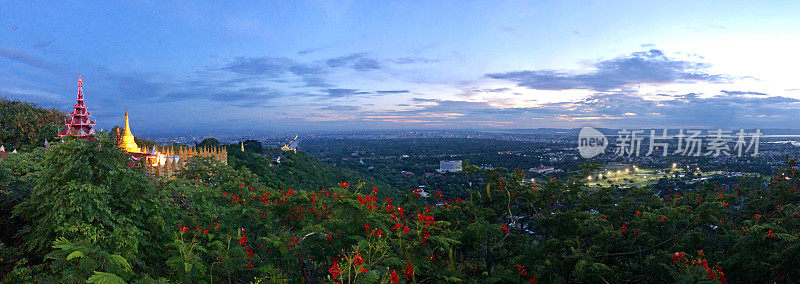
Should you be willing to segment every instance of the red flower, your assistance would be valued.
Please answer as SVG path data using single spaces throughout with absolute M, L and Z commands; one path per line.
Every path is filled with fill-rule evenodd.
M 621 233 L 625 234 L 624 233 L 626 232 L 627 228 L 628 228 L 626 224 L 623 224 L 621 229 Z
M 396 270 L 392 270 L 389 278 L 391 283 L 394 284 L 398 284 L 399 282 L 399 276 L 397 274 Z
M 364 227 L 365 231 L 370 231 L 370 227 L 369 224 L 365 224 Z
M 239 240 L 239 244 L 240 246 L 244 246 L 247 242 L 247 240 L 246 235 L 242 235 Z
M 407 263 L 405 267 L 405 275 L 407 280 L 410 280 L 413 276 L 414 272 L 414 268 L 412 264 L 411 263 Z
M 770 238 L 774 238 L 773 234 L 773 230 L 769 230 L 768 233 Z
M 407 234 L 409 232 L 410 228 L 406 225 L 405 227 L 404 225 L 403 232 L 403 233 Z
M 384 232 L 380 229 L 377 229 L 375 233 L 378 237 L 382 237 L 383 233 Z
M 338 278 L 338 276 L 341 272 L 341 268 L 340 270 L 338 263 L 338 260 L 334 260 L 333 264 L 328 270 L 335 280 L 339 279 Z
M 340 182 L 339 185 L 341 188 L 345 189 L 349 188 L 350 184 L 347 182 Z
M 535 276 L 531 276 L 533 277 L 529 279 L 529 283 L 534 284 L 538 283 L 536 282 L 538 281 L 536 276 L 534 275 Z
M 506 235 L 509 234 L 509 230 L 506 224 L 502 224 L 502 228 L 501 228 Z
M 390 229 L 395 230 L 400 229 L 402 226 L 402 224 L 398 223 L 397 223 Z
M 759 214 L 754 214 L 754 217 L 757 219 L 761 218 L 761 215 Z
M 684 259 L 685 255 L 685 253 L 683 252 L 675 252 L 672 257 L 672 260 L 675 261 L 681 260 Z
M 660 220 L 660 222 L 663 222 L 661 223 L 666 222 L 666 218 L 665 217 L 661 217 Z
M 360 255 L 361 254 L 356 254 L 353 260 L 354 260 L 354 265 L 359 266 L 365 263 L 363 259 Z
M 636 215 L 640 215 L 639 216 L 643 213 L 637 210 L 635 211 Z

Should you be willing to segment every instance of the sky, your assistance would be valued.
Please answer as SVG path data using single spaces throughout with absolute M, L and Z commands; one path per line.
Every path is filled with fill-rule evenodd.
M 83 77 L 85 98 L 98 129 L 121 125 L 127 108 L 134 133 L 240 132 L 398 129 L 502 129 L 599 127 L 618 128 L 796 128 L 800 120 L 800 81 L 796 71 L 800 63 L 800 1 L 270 1 L 227 3 L 235 1 L 0 1 L 0 97 L 21 100 L 68 111 L 74 103 L 79 73 Z

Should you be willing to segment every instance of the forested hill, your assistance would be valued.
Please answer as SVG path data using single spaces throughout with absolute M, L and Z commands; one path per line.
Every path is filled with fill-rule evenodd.
M 378 187 L 392 191 L 386 184 L 377 182 L 371 178 L 349 169 L 336 167 L 319 161 L 315 158 L 303 152 L 282 151 L 275 148 L 262 148 L 258 145 L 254 147 L 247 147 L 245 152 L 238 147 L 231 145 L 228 151 L 228 164 L 237 169 L 246 168 L 259 177 L 261 183 L 273 188 L 291 188 L 309 190 L 316 190 L 338 184 L 343 181 L 358 183 L 363 182 L 366 187 Z
M 32 103 L 18 101 L 14 100 L 0 99 L 0 145 L 3 145 L 9 152 L 15 149 L 26 150 L 43 145 L 45 139 L 51 139 L 56 136 L 59 129 L 59 125 L 63 123 L 68 115 L 56 109 L 48 109 L 40 107 Z

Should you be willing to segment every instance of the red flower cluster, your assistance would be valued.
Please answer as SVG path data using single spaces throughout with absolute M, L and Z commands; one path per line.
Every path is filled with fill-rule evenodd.
M 396 270 L 391 270 L 391 273 L 389 278 L 391 283 L 394 284 L 398 284 L 399 282 L 399 276 L 397 274 Z
M 519 274 L 523 276 L 527 276 L 527 271 L 525 267 L 524 269 L 524 267 L 520 265 L 516 265 L 516 268 Z
M 359 196 L 357 199 L 358 202 L 367 207 L 368 210 L 373 210 L 378 209 L 376 208 L 378 207 L 373 204 L 377 201 L 377 197 L 374 195 L 370 196 Z
M 333 276 L 334 280 L 338 280 L 338 276 L 341 272 L 341 270 L 338 264 L 338 259 L 334 259 L 333 262 L 332 266 L 328 270 L 331 275 Z
M 685 253 L 683 252 L 675 252 L 672 257 L 672 260 L 676 262 L 681 260 L 686 263 L 688 263 L 689 262 L 684 259 L 685 257 Z
M 417 216 L 418 220 L 425 223 L 426 228 L 430 228 L 428 227 L 435 222 L 434 217 L 431 216 L 418 213 L 417 212 Z
M 408 261 L 405 267 L 405 271 L 404 273 L 405 275 L 407 280 L 413 279 L 414 269 L 413 265 L 409 262 Z
M 501 228 L 505 235 L 509 234 L 509 229 L 507 225 L 508 224 L 502 224 L 502 227 Z

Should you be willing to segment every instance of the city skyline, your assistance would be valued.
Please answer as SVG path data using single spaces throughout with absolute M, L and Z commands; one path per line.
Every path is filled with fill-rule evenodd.
M 100 129 L 121 125 L 126 107 L 130 112 L 133 131 L 143 133 L 213 131 L 218 128 L 233 132 L 302 130 L 579 128 L 585 126 L 612 128 L 744 127 L 793 128 L 800 120 L 800 85 L 794 81 L 794 67 L 800 64 L 792 49 L 800 44 L 800 20 L 795 18 L 800 5 L 788 1 L 750 3 L 673 1 L 662 5 L 605 1 L 542 3 L 505 1 L 489 4 L 473 2 L 367 2 L 345 1 L 266 2 L 244 5 L 137 2 L 133 3 L 25 3 L 0 1 L 0 96 L 67 110 L 75 100 L 78 73 L 83 75 L 86 103 Z

